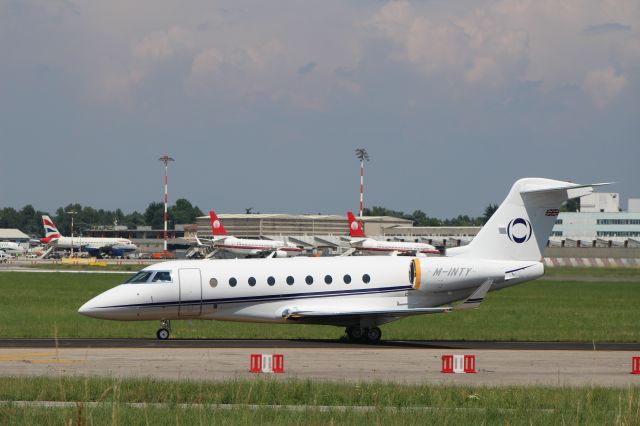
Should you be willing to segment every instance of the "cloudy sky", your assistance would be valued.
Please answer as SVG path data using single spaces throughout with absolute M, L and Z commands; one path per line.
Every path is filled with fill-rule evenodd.
M 204 210 L 243 212 L 248 206 L 259 212 L 339 213 L 358 208 L 359 166 L 353 149 L 364 146 L 372 156 L 365 173 L 365 203 L 408 211 L 420 209 L 435 217 L 448 217 L 462 213 L 479 215 L 489 202 L 500 202 L 515 179 L 525 176 L 551 177 L 582 182 L 616 181 L 623 199 L 640 196 L 640 5 L 639 1 L 575 0 L 487 1 L 213 1 L 113 0 L 106 2 L 71 0 L 0 0 L 0 207 L 32 205 L 45 211 L 74 202 L 106 209 L 143 210 L 150 201 L 162 201 L 163 168 L 157 159 L 167 152 L 177 160 L 170 167 L 170 199 L 187 198 Z

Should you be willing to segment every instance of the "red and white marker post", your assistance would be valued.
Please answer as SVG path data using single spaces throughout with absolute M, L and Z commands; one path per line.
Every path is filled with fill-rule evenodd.
M 460 374 L 473 374 L 477 373 L 476 366 L 476 359 L 475 355 L 442 355 L 441 359 L 442 363 L 441 373 L 449 374 L 453 373 Z
M 250 359 L 250 372 L 255 373 L 284 373 L 284 355 L 280 354 L 251 354 Z

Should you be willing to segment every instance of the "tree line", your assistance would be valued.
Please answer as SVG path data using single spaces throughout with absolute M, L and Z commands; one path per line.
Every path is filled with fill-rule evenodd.
M 59 230 L 64 235 L 71 235 L 71 215 L 66 212 L 73 211 L 77 212 L 73 218 L 75 235 L 81 235 L 90 229 L 102 226 L 106 228 L 113 227 L 114 225 L 125 226 L 129 229 L 134 229 L 138 226 L 150 226 L 154 229 L 163 229 L 164 211 L 164 204 L 160 202 L 151 202 L 143 213 L 135 212 L 125 214 L 120 208 L 114 211 L 94 208 L 75 203 L 57 209 L 54 214 L 37 210 L 30 204 L 17 211 L 14 207 L 7 207 L 0 209 L 0 228 L 17 228 L 29 235 L 40 236 L 44 234 L 42 222 L 42 215 L 49 215 Z M 187 224 L 194 223 L 197 217 L 203 215 L 202 211 L 185 199 L 179 199 L 168 208 L 168 227 L 173 230 L 176 224 Z

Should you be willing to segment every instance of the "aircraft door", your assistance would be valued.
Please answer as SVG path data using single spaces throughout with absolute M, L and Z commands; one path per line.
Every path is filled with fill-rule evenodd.
M 202 293 L 201 274 L 200 269 L 194 268 L 187 269 L 179 269 L 179 291 L 180 295 L 179 316 L 183 317 L 194 316 L 198 316 L 201 314 L 202 304 Z

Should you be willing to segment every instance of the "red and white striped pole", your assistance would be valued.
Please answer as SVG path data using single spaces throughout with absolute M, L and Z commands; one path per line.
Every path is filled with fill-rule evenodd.
M 360 220 L 362 220 L 363 212 L 363 201 L 364 183 L 363 179 L 364 173 L 364 162 L 365 161 L 361 160 L 360 175 L 360 205 L 359 214 Z
M 364 160 L 369 161 L 369 156 L 367 152 L 364 148 L 359 148 L 355 150 L 357 158 L 361 159 L 360 160 L 360 205 L 359 216 L 361 222 L 362 220 L 364 204 L 363 202 L 364 184 Z
M 164 240 L 163 253 L 167 254 L 168 248 L 168 161 L 176 161 L 166 154 L 158 160 L 164 163 Z

